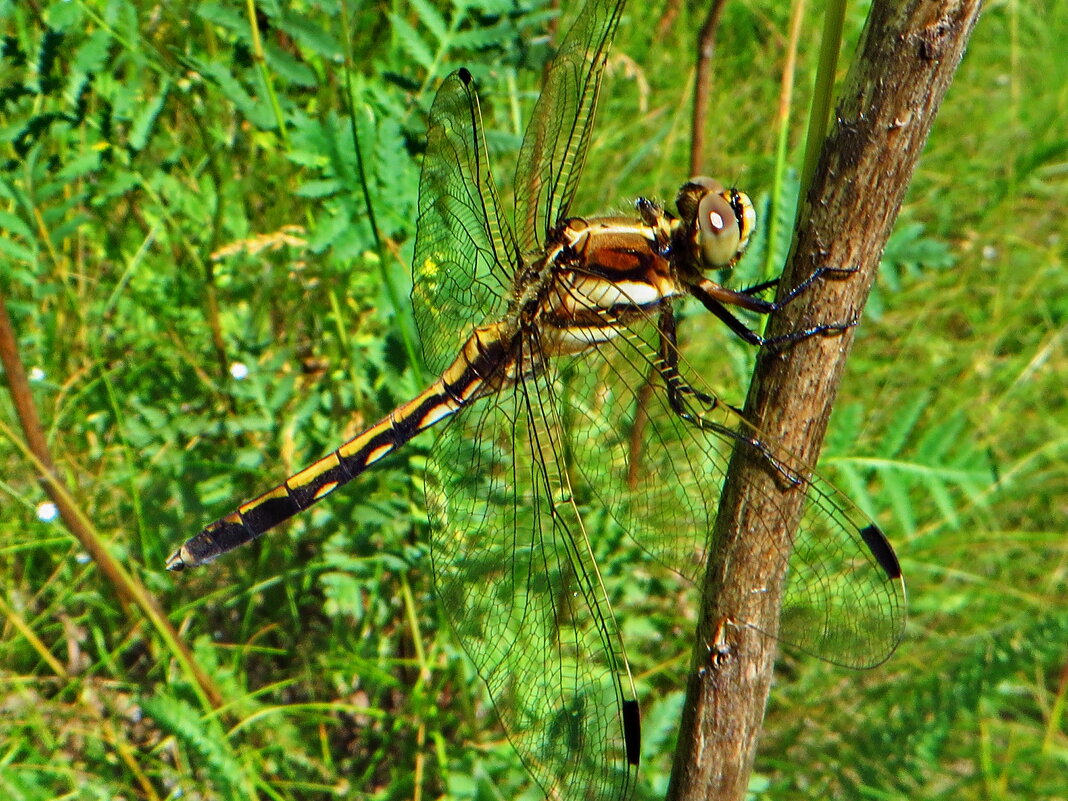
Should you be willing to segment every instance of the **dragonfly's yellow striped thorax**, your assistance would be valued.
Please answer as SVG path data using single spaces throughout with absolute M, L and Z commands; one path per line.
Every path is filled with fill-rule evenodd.
M 670 226 L 666 219 L 663 224 L 619 217 L 571 218 L 557 230 L 556 242 L 545 255 L 552 265 L 551 283 L 539 301 L 537 311 L 544 351 L 551 356 L 575 353 L 604 343 L 615 337 L 636 315 L 647 314 L 665 300 L 679 294 L 681 289 L 674 276 L 670 257 Z

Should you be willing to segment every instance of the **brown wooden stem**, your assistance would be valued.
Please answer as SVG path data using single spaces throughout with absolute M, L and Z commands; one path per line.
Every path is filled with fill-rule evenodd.
M 857 268 L 848 278 L 824 280 L 772 319 L 768 333 L 771 337 L 821 322 L 848 319 L 863 308 L 883 250 L 936 113 L 964 51 L 980 9 L 981 0 L 875 0 L 854 63 L 844 85 L 834 127 L 823 146 L 812 184 L 803 201 L 791 256 L 779 288 L 780 296 L 821 266 Z M 725 619 L 750 622 L 767 631 L 776 631 L 783 575 L 769 575 L 768 567 L 780 561 L 760 551 L 746 535 L 756 520 L 799 519 L 803 495 L 784 489 L 781 475 L 737 451 L 723 493 L 703 590 L 704 598 L 668 799 L 675 801 L 744 799 L 768 693 L 776 643 L 747 627 L 723 625 Z M 760 353 L 744 416 L 806 464 L 815 464 L 853 336 L 850 330 L 841 336 L 809 338 L 784 351 Z M 717 642 L 717 629 L 725 634 L 712 661 L 708 644 Z M 793 532 L 783 530 L 782 538 L 789 542 Z

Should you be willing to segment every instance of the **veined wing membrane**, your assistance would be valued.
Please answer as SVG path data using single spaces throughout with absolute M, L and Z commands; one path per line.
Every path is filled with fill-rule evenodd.
M 538 249 L 544 242 L 545 235 L 560 221 L 566 218 L 579 181 L 589 143 L 599 88 L 610 46 L 624 6 L 624 0 L 591 0 L 583 8 L 562 42 L 549 70 L 525 134 L 517 165 L 515 180 L 515 224 L 523 253 Z
M 580 355 L 564 371 L 567 377 L 568 452 L 597 501 L 653 557 L 692 581 L 698 580 L 713 528 L 722 484 L 733 448 L 756 438 L 762 444 L 758 458 L 770 458 L 798 482 L 797 491 L 806 493 L 804 512 L 791 553 L 786 550 L 775 532 L 782 528 L 782 520 L 768 520 L 748 535 L 757 539 L 755 546 L 789 563 L 778 640 L 832 663 L 855 668 L 872 667 L 890 656 L 902 636 L 905 620 L 905 588 L 894 556 L 878 528 L 852 502 L 819 475 L 801 467 L 793 457 L 763 437 L 724 403 L 711 407 L 692 394 L 682 395 L 687 413 L 707 425 L 685 421 L 669 404 L 662 373 L 658 368 L 659 340 L 655 323 L 650 319 L 629 326 L 618 338 L 597 350 Z M 681 385 L 713 395 L 680 358 Z M 636 396 L 653 367 L 654 389 L 641 405 Z
M 490 170 L 478 99 L 467 70 L 461 69 L 445 78 L 431 108 L 426 150 L 420 183 L 418 228 L 413 263 L 413 306 L 428 366 L 435 374 L 448 366 L 474 327 L 503 317 L 518 260 L 516 239 L 502 211 Z
M 548 798 L 622 798 L 633 778 L 636 750 L 636 726 L 624 731 L 624 719 L 635 698 L 616 625 L 605 596 L 561 457 L 565 433 L 554 403 L 556 372 L 550 363 L 540 371 L 479 402 L 449 422 L 431 452 L 427 472 L 427 504 L 431 522 L 434 577 L 438 598 L 468 655 L 486 684 L 510 740 Z

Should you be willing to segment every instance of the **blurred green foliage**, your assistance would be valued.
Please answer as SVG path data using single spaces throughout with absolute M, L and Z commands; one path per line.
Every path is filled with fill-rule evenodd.
M 0 1 L 0 281 L 59 471 L 109 547 L 155 594 L 225 693 L 224 713 L 204 709 L 168 649 L 57 524 L 37 518 L 44 495 L 21 448 L 9 397 L 2 396 L 0 451 L 0 793 L 7 798 L 538 798 L 431 597 L 421 478 L 429 434 L 290 526 L 210 569 L 175 578 L 161 570 L 166 554 L 197 529 L 375 420 L 423 386 L 407 298 L 424 119 L 439 78 L 464 64 L 479 83 L 498 180 L 505 189 L 549 47 L 549 2 L 259 3 L 172 3 Z M 1067 6 L 990 3 L 941 113 L 886 258 L 873 312 L 862 324 L 826 450 L 823 470 L 890 531 L 910 583 L 913 614 L 906 642 L 888 665 L 860 675 L 785 654 L 770 707 L 753 790 L 761 798 L 1065 798 L 1066 761 L 1068 518 L 1068 288 L 1064 210 L 1068 205 Z M 677 16 L 631 4 L 617 36 L 576 212 L 623 211 L 637 194 L 669 198 L 685 173 L 696 9 L 671 5 Z M 775 171 L 775 114 L 789 9 L 783 3 L 728 3 L 717 40 L 708 171 L 759 195 Z M 689 650 L 695 599 L 630 564 L 632 554 L 600 542 L 599 555 L 643 692 L 644 748 L 637 798 L 663 797 Z M 727 399 L 741 401 L 753 354 L 698 314 L 682 330 Z M 801 104 L 814 67 L 820 3 L 807 15 L 796 86 Z M 799 164 L 804 111 L 795 110 L 788 135 L 790 164 Z M 785 247 L 758 241 L 738 280 Z M 863 8 L 852 9 L 847 48 L 863 25 Z

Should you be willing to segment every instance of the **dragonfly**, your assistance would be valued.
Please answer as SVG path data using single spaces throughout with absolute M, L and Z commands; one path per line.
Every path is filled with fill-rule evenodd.
M 623 0 L 588 0 L 558 48 L 525 133 L 515 172 L 513 215 L 508 217 L 491 174 L 480 106 L 471 74 L 463 68 L 444 79 L 432 105 L 420 181 L 412 301 L 427 364 L 438 377 L 425 390 L 329 454 L 200 531 L 168 558 L 171 571 L 202 565 L 258 537 L 321 500 L 433 425 L 440 430 L 429 452 L 425 480 L 434 591 L 456 635 L 486 686 L 507 735 L 546 798 L 624 799 L 633 791 L 641 747 L 638 696 L 591 535 L 606 517 L 651 557 L 694 583 L 703 567 L 729 457 L 740 446 L 769 461 L 806 500 L 792 551 L 774 533 L 785 521 L 768 520 L 748 536 L 788 568 L 779 641 L 837 664 L 867 668 L 888 659 L 902 637 L 907 605 L 901 569 L 887 538 L 850 500 L 719 400 L 680 353 L 675 305 L 691 297 L 751 345 L 768 344 L 730 309 L 770 314 L 795 295 L 773 303 L 761 297 L 770 284 L 739 291 L 713 281 L 706 274 L 734 266 L 745 251 L 757 220 L 748 196 L 708 178 L 693 178 L 679 189 L 675 215 L 650 199 L 638 199 L 634 216 L 578 217 L 569 213 L 588 150 L 605 62 L 624 7 Z M 791 341 L 844 327 L 817 326 L 787 338 Z

